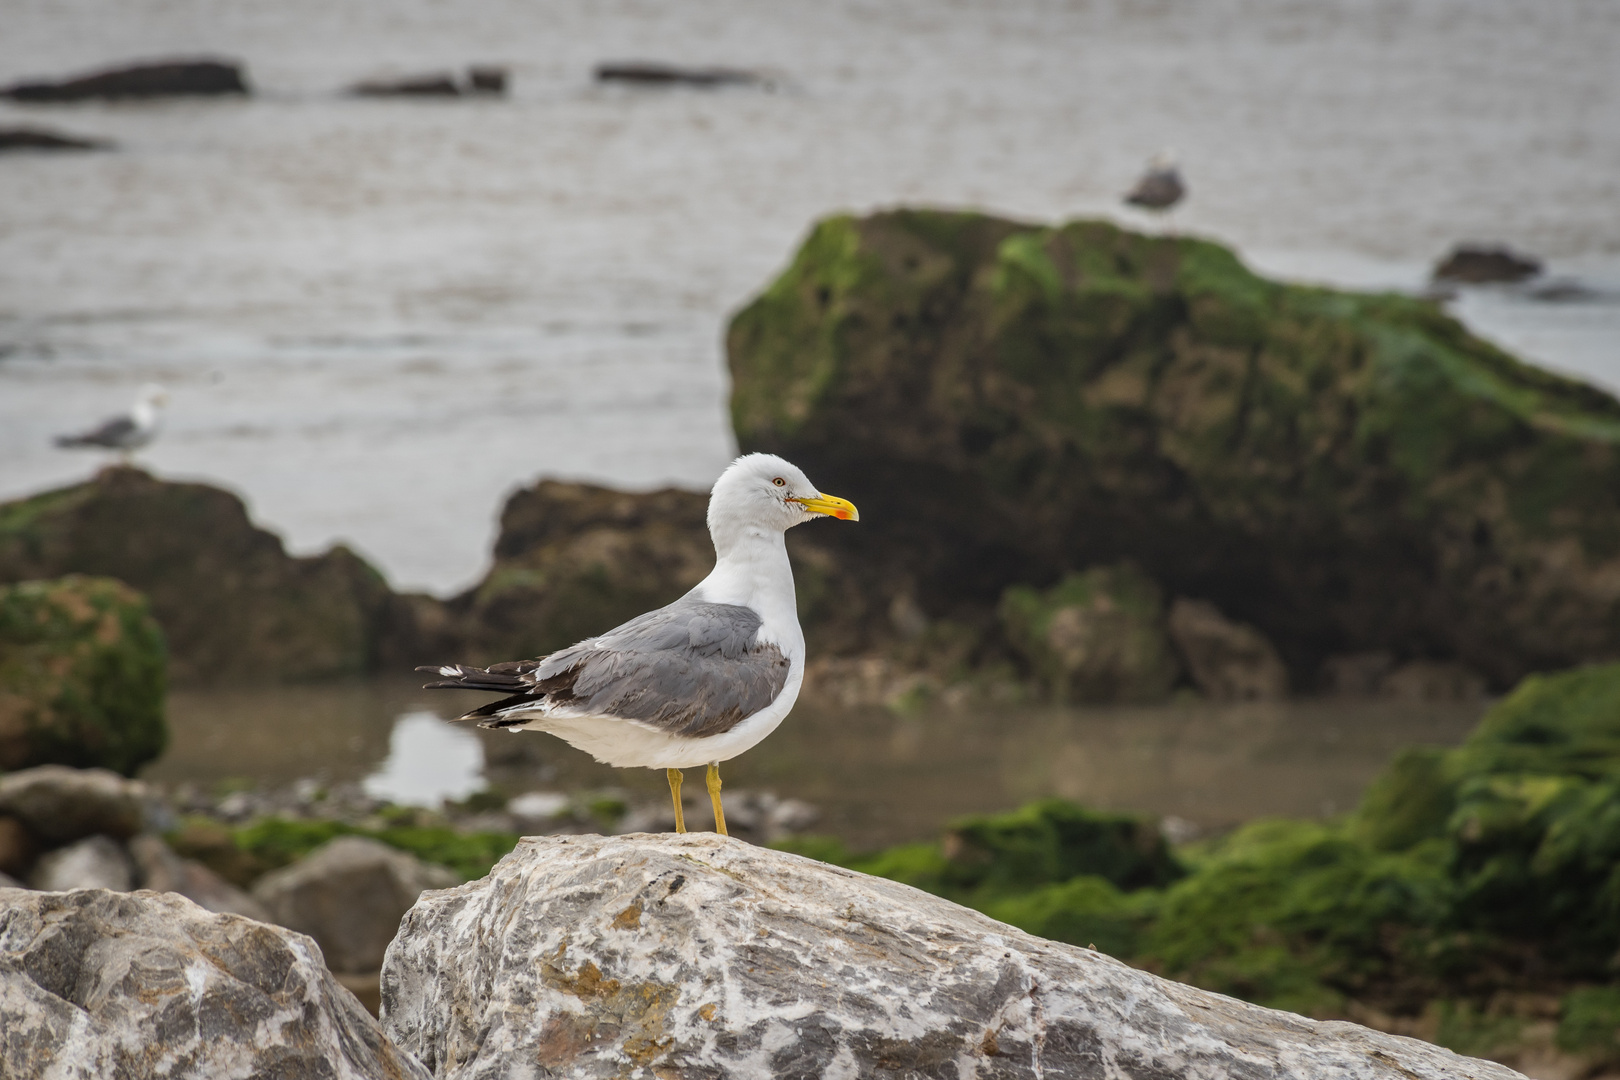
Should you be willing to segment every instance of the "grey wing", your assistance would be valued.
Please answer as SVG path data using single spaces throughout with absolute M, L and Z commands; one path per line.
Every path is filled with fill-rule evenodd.
M 693 737 L 720 735 L 773 702 L 786 684 L 791 663 L 777 646 L 756 642 L 762 618 L 747 607 L 682 600 L 631 621 L 608 633 L 546 657 L 533 674 L 535 693 L 543 693 L 552 705 L 640 722 L 672 734 Z
M 120 416 L 106 421 L 92 430 L 77 435 L 57 437 L 56 442 L 58 446 L 99 446 L 119 449 L 136 436 L 138 428 L 133 419 L 127 416 Z

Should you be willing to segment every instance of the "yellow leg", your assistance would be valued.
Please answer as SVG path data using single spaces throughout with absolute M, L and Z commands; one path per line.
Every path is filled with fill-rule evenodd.
M 711 799 L 717 832 L 722 835 L 729 835 L 727 830 L 720 796 L 721 784 L 718 762 L 708 764 L 706 783 Z
M 666 770 L 668 781 L 672 795 L 677 833 L 686 833 L 681 795 L 683 775 L 680 769 L 671 768 Z

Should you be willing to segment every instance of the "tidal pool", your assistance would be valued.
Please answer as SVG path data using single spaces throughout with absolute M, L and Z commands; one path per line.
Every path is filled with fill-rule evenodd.
M 767 789 L 811 802 L 823 812 L 816 831 L 838 836 L 857 850 L 929 837 L 956 815 L 1007 809 L 1052 794 L 1102 808 L 1139 811 L 1176 818 L 1187 835 L 1267 816 L 1329 816 L 1351 809 L 1371 778 L 1403 747 L 1416 744 L 1454 745 L 1467 735 L 1483 712 L 1483 703 L 1305 699 L 1278 703 L 1215 704 L 1196 701 L 1129 707 L 980 706 L 927 708 L 902 716 L 881 708 L 828 708 L 806 700 L 765 743 L 723 767 L 727 787 Z M 663 797 L 662 773 L 604 767 L 548 735 L 477 731 L 444 722 L 471 697 L 423 692 L 410 682 L 386 680 L 309 686 L 176 691 L 170 698 L 171 749 L 142 775 L 163 782 L 195 781 L 206 785 L 245 779 L 276 787 L 306 777 L 363 782 L 370 792 L 404 803 L 433 805 L 491 783 L 508 792 L 620 787 L 641 801 Z

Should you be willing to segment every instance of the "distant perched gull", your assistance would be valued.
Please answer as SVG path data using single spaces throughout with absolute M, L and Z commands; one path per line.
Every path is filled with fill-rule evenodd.
M 1125 197 L 1125 203 L 1156 211 L 1167 211 L 1183 199 L 1186 194 L 1186 188 L 1171 153 L 1163 150 L 1151 160 L 1148 170 Z
M 726 834 L 717 765 L 755 746 L 776 728 L 795 703 L 803 678 L 806 648 L 796 613 L 794 581 L 785 546 L 785 530 L 820 516 L 859 521 L 858 511 L 849 501 L 820 493 L 801 470 L 778 456 L 751 453 L 734 461 L 713 486 L 707 517 L 718 560 L 713 571 L 684 597 L 608 632 L 536 660 L 501 663 L 486 669 L 456 664 L 416 669 L 444 676 L 426 687 L 486 690 L 509 695 L 458 718 L 479 720 L 481 727 L 547 731 L 614 767 L 665 768 L 671 789 L 678 832 L 686 832 L 680 794 L 683 769 L 708 763 L 707 782 L 718 833 Z
M 126 457 L 132 452 L 150 443 L 159 431 L 162 407 L 167 403 L 167 393 L 160 387 L 150 384 L 141 388 L 129 413 L 107 419 L 95 428 L 78 434 L 58 436 L 54 440 L 56 446 L 66 448 L 89 447 L 118 450 Z

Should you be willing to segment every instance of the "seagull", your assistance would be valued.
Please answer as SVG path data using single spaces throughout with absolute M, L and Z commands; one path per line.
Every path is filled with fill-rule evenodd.
M 1186 188 L 1170 151 L 1161 151 L 1152 158 L 1147 171 L 1125 197 L 1125 203 L 1155 211 L 1167 211 L 1182 200 L 1186 194 Z
M 820 516 L 858 522 L 859 512 L 851 502 L 819 492 L 800 469 L 778 456 L 756 453 L 739 457 L 722 473 L 712 490 L 706 518 L 718 559 L 712 572 L 683 597 L 607 632 L 541 658 L 478 667 L 456 664 L 416 668 L 442 677 L 424 688 L 488 690 L 506 695 L 457 718 L 478 721 L 480 727 L 549 732 L 611 767 L 665 768 L 673 800 L 677 834 L 686 832 L 681 796 L 682 770 L 707 763 L 706 781 L 718 834 L 727 835 L 720 795 L 719 763 L 741 754 L 763 740 L 781 723 L 796 701 L 804 676 L 805 646 L 796 611 L 794 580 L 785 545 L 785 530 Z
M 161 410 L 167 401 L 167 393 L 160 387 L 149 384 L 141 388 L 129 413 L 107 419 L 95 428 L 78 434 L 57 436 L 54 441 L 56 446 L 64 448 L 92 447 L 118 450 L 126 460 L 132 452 L 150 443 L 159 431 Z

